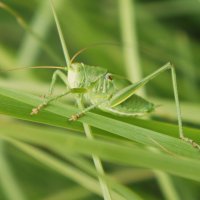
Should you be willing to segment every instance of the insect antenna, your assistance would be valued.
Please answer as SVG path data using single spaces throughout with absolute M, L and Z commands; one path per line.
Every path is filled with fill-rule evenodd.
M 6 70 L 0 70 L 0 72 L 17 71 L 15 70 L 33 69 L 58 69 L 65 70 L 65 67 L 59 66 L 32 66 L 30 67 L 23 67 L 13 68 Z
M 118 43 L 106 42 L 102 42 L 104 43 L 95 43 L 81 49 L 74 54 L 70 61 L 70 63 L 74 63 L 73 62 L 79 55 L 87 50 L 91 49 L 95 47 L 103 46 L 107 45 L 112 46 L 120 46 L 120 44 Z

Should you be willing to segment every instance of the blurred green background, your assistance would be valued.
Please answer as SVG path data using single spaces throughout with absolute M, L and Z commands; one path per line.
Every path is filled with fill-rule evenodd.
M 96 65 L 107 68 L 110 72 L 121 75 L 132 80 L 140 79 L 154 71 L 169 61 L 173 63 L 177 71 L 178 87 L 184 123 L 192 127 L 200 127 L 200 108 L 199 104 L 200 96 L 200 55 L 200 1 L 194 0 L 151 0 L 131 1 L 131 19 L 127 19 L 125 15 L 126 11 L 120 0 L 55 0 L 54 2 L 69 51 L 71 56 L 80 49 L 96 43 L 103 44 L 90 49 L 79 56 L 76 61 L 91 65 Z M 0 71 L 0 86 L 17 89 L 35 94 L 39 96 L 45 94 L 50 82 L 53 70 L 23 70 L 6 72 L 6 70 L 17 67 L 22 67 L 48 65 L 55 65 L 64 66 L 65 62 L 53 17 L 48 1 L 34 0 L 30 1 L 20 0 L 1 1 L 8 5 L 26 21 L 30 29 L 34 31 L 41 40 L 39 41 L 28 31 L 21 27 L 14 16 L 4 10 L 0 9 Z M 44 166 L 13 147 L 6 145 L 5 151 L 1 158 L 1 163 L 9 162 L 9 166 L 2 166 L 11 172 L 17 179 L 28 199 L 67 199 L 62 197 L 62 192 L 71 194 L 71 199 L 98 199 L 98 197 L 88 196 L 88 193 L 69 180 Z M 148 84 L 143 92 L 147 97 L 161 106 L 153 115 L 154 119 L 175 122 L 176 118 L 170 73 L 165 73 Z M 148 179 L 134 184 L 137 191 L 143 193 L 142 189 L 147 188 L 147 199 L 163 199 L 156 182 L 150 174 Z M 181 180 L 182 190 L 187 189 L 193 197 L 186 195 L 184 199 L 200 199 L 199 185 Z M 0 199 L 6 200 L 8 197 L 3 186 L 0 186 Z M 133 52 L 132 59 L 129 63 L 132 67 L 130 72 L 125 55 L 128 53 Z M 10 118 L 1 116 L 2 122 L 11 120 Z M 132 36 L 129 41 L 129 28 Z M 174 179 L 178 186 L 180 180 Z M 71 189 L 65 192 L 68 185 Z M 78 197 L 73 194 L 83 194 Z M 62 89 L 60 84 L 57 90 Z M 11 123 L 17 123 L 14 119 Z M 7 161 L 4 162 L 4 155 Z M 139 75 L 134 77 L 134 73 Z

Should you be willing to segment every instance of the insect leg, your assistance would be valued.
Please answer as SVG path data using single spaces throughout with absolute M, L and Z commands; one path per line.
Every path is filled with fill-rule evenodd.
M 46 99 L 42 102 L 44 103 L 42 103 L 35 108 L 32 109 L 31 115 L 35 115 L 38 114 L 38 113 L 41 109 L 45 107 L 50 103 L 53 101 L 57 100 L 58 99 L 71 93 L 85 93 L 86 91 L 86 89 L 84 88 L 75 88 L 71 89 L 59 95 L 53 97 L 45 98 Z
M 48 101 L 52 101 L 53 98 L 54 98 L 56 97 L 51 98 L 49 98 L 52 94 L 54 89 L 57 78 L 57 77 L 61 77 L 59 78 L 64 82 L 67 87 L 68 87 L 67 78 L 67 77 L 62 71 L 58 70 L 56 70 L 53 74 L 51 83 L 49 89 L 48 94 L 46 95 L 44 95 L 44 99 L 43 103 L 39 105 L 35 108 L 32 109 L 31 115 L 37 114 L 39 111 L 40 110 L 50 102 Z M 60 96 L 59 94 L 58 97 Z
M 151 80 L 157 76 L 162 72 L 168 70 L 166 69 L 170 69 L 172 65 L 169 62 L 162 67 L 146 77 L 140 81 L 132 84 L 122 89 L 113 95 L 113 96 L 110 101 L 110 106 L 113 107 L 118 105 L 126 100 L 134 94 L 136 93 L 136 91 L 142 87 Z
M 91 110 L 104 103 L 109 102 L 110 97 L 108 97 L 108 98 L 101 101 L 95 104 L 93 104 L 90 106 L 86 108 L 85 108 L 78 113 L 77 113 L 73 115 L 69 118 L 69 121 L 75 121 L 81 117 L 86 113 Z
M 70 90 L 66 92 L 61 94 L 62 95 L 58 95 L 54 97 L 48 98 L 44 98 L 46 99 L 42 102 L 44 103 L 42 103 L 35 108 L 32 109 L 31 115 L 35 115 L 38 114 L 38 113 L 42 108 L 46 107 L 49 103 L 62 97 L 72 92 Z
M 131 96 L 139 89 L 149 82 L 151 80 L 156 77 L 161 73 L 169 69 L 171 70 L 172 81 L 174 94 L 176 107 L 178 121 L 179 131 L 179 135 L 180 139 L 181 139 L 191 144 L 192 144 L 192 146 L 199 149 L 200 151 L 200 145 L 199 145 L 189 138 L 185 137 L 183 132 L 181 115 L 181 111 L 179 102 L 177 84 L 176 77 L 176 73 L 174 67 L 171 63 L 167 63 L 162 67 L 146 77 L 140 81 L 132 84 L 124 88 L 118 92 L 114 95 L 113 96 L 110 101 L 110 106 L 113 107 L 123 102 Z
M 95 108 L 100 104 L 98 103 L 99 104 L 94 104 L 80 111 L 80 112 L 73 115 L 69 118 L 69 121 L 76 121 L 77 120 L 81 117 L 87 112 Z
M 48 94 L 47 96 L 48 96 L 52 95 L 54 88 L 57 78 L 58 77 L 64 82 L 67 87 L 68 87 L 67 77 L 62 71 L 58 70 L 56 70 L 53 74 L 51 83 Z

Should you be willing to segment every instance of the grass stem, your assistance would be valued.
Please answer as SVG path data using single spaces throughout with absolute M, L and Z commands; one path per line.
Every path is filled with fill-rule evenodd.
M 121 28 L 122 42 L 124 47 L 123 49 L 123 53 L 125 60 L 126 73 L 129 80 L 133 82 L 139 81 L 141 79 L 142 75 L 142 74 L 139 55 L 138 44 L 136 29 L 134 5 L 131 0 L 119 0 L 119 10 L 120 24 Z M 144 89 L 139 89 L 141 90 L 137 92 L 141 94 L 139 95 L 144 95 Z
M 111 196 L 109 189 L 109 187 L 106 182 L 106 181 L 101 177 L 105 175 L 105 174 L 102 163 L 99 157 L 95 155 L 92 156 L 94 164 L 99 175 L 102 175 L 98 177 L 101 188 L 103 193 L 104 199 L 105 200 L 110 200 L 112 199 Z M 83 125 L 86 136 L 89 140 L 93 140 L 94 138 L 93 133 L 92 135 L 92 131 L 89 125 L 85 123 L 83 123 Z M 81 100 L 81 99 L 77 99 L 78 106 L 82 111 L 84 108 L 83 104 Z

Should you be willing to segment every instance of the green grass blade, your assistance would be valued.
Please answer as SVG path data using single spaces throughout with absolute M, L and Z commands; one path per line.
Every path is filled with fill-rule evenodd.
M 60 191 L 55 194 L 48 195 L 48 196 L 42 199 L 43 200 L 59 200 L 66 199 L 66 197 L 70 200 L 81 200 L 86 198 L 84 197 L 88 197 L 91 196 L 91 193 L 83 188 L 79 186 L 74 186 L 76 187 L 71 187 L 67 189 L 63 190 Z
M 52 25 L 53 24 L 52 15 L 49 11 L 49 5 L 47 1 L 41 1 L 37 10 L 32 20 L 30 25 L 26 24 L 26 22 L 23 22 L 25 30 L 27 31 L 27 33 L 24 38 L 24 39 L 21 44 L 20 48 L 18 52 L 18 61 L 17 65 L 20 66 L 29 66 L 34 65 L 39 55 L 40 51 L 40 47 L 42 47 L 49 56 L 56 62 L 61 62 L 60 58 L 44 40 L 47 36 Z M 27 70 L 26 74 L 31 72 Z M 57 4 L 61 3 L 60 2 L 59 0 Z
M 105 200 L 111 200 L 112 198 L 110 193 L 110 189 L 109 186 L 105 180 L 100 177 L 105 175 L 105 174 L 104 170 L 103 165 L 99 157 L 94 154 L 92 156 L 95 167 L 99 175 L 101 175 L 102 176 L 98 176 L 99 182 L 102 190 L 103 196 Z M 92 141 L 94 140 L 94 137 L 91 129 L 89 125 L 85 123 L 83 123 L 84 130 L 87 138 Z M 84 108 L 84 107 L 81 100 L 79 99 L 77 99 L 77 103 L 80 110 L 83 110 Z
M 138 45 L 137 34 L 135 16 L 136 18 L 135 5 L 135 1 L 127 0 L 117 0 L 119 1 L 118 5 L 119 9 L 120 22 L 123 45 L 124 45 L 123 51 L 126 69 L 126 73 L 128 78 L 133 82 L 135 82 L 141 80 L 142 76 L 139 54 Z M 144 88 L 143 88 L 138 91 L 141 95 L 144 95 Z M 127 43 L 129 46 L 129 48 L 126 47 Z
M 57 28 L 58 32 L 62 47 L 66 63 L 66 66 L 70 66 L 70 58 L 68 50 L 66 46 L 65 40 L 61 29 L 60 24 L 58 20 L 57 15 L 54 8 L 52 1 L 51 0 L 49 1 L 52 9 L 53 14 Z
M 156 175 L 157 176 L 157 180 L 165 197 L 166 200 L 181 200 L 176 190 L 175 191 L 174 183 L 172 181 L 171 177 L 165 173 L 164 173 L 160 171 L 155 170 L 154 172 Z
M 126 62 L 127 74 L 129 79 L 133 82 L 140 81 L 142 78 L 142 72 L 141 68 L 140 61 L 137 36 L 136 23 L 136 14 L 134 6 L 135 8 L 136 1 L 124 0 L 119 0 L 119 6 L 121 22 L 121 29 L 124 46 L 127 44 L 131 44 L 130 48 L 124 48 L 124 57 Z M 170 179 L 167 174 L 163 173 L 164 172 L 155 171 L 155 174 L 158 180 L 158 182 L 167 200 L 168 198 L 167 194 L 169 193 L 171 199 L 178 200 L 178 196 L 173 187 L 172 181 L 169 181 Z M 143 86 L 139 91 L 139 94 L 146 96 L 145 90 Z M 166 183 L 167 181 L 168 185 L 164 183 Z
M 148 121 L 141 121 L 136 120 L 137 124 L 138 125 L 134 125 L 128 122 L 134 119 L 127 118 L 126 121 L 121 118 L 109 117 L 93 113 L 89 113 L 85 116 L 81 118 L 79 122 L 69 122 L 68 119 L 73 114 L 78 112 L 78 109 L 68 105 L 64 105 L 60 103 L 50 105 L 44 110 L 36 116 L 30 116 L 30 112 L 32 108 L 40 104 L 41 100 L 35 96 L 24 94 L 20 92 L 1 88 L 0 91 L 0 97 L 1 101 L 0 106 L 0 113 L 6 114 L 11 116 L 30 121 L 33 121 L 67 128 L 73 130 L 83 131 L 80 121 L 81 122 L 84 122 L 92 126 L 102 130 L 98 133 L 104 134 L 104 131 L 109 132 L 127 139 L 135 141 L 142 144 L 156 147 L 169 153 L 170 152 L 179 155 L 190 157 L 199 158 L 200 156 L 199 152 L 190 145 L 174 137 L 177 134 L 177 126 L 174 127 L 169 125 L 165 125 L 165 127 L 163 123 L 152 123 Z M 192 129 L 187 129 L 190 138 L 197 138 L 200 131 Z M 171 137 L 161 133 L 166 133 L 173 136 Z M 146 128 L 138 127 L 144 125 L 145 124 Z M 157 127 L 153 126 L 157 125 Z M 166 131 L 166 127 L 168 128 Z
M 0 2 L 0 8 L 4 9 L 5 10 L 15 17 L 19 25 L 27 32 L 25 36 L 18 52 L 17 61 L 17 65 L 27 66 L 32 65 L 33 65 L 39 53 L 39 47 L 42 47 L 49 55 L 52 58 L 57 62 L 60 62 L 61 59 L 57 55 L 50 47 L 49 45 L 44 42 L 44 38 L 45 38 L 52 23 L 52 20 L 46 1 L 45 1 L 41 3 L 39 8 L 34 17 L 30 25 L 23 19 L 23 17 L 12 8 L 2 2 Z M 30 73 L 26 71 L 21 73 Z M 13 65 L 8 66 L 13 68 Z
M 112 179 L 115 177 L 119 174 L 117 172 L 114 176 L 113 174 L 113 178 L 111 178 L 109 175 L 109 178 L 106 174 L 106 178 L 104 174 L 98 174 L 99 177 L 103 177 L 100 179 L 105 180 L 107 181 L 105 182 L 109 182 L 112 187 L 113 188 L 124 197 L 127 199 L 125 200 L 139 199 L 137 200 L 141 199 L 141 197 L 131 190 L 115 181 Z M 67 156 L 67 158 L 66 159 L 73 163 L 75 166 L 81 169 L 89 174 L 90 174 L 93 176 L 97 176 L 97 173 L 92 165 L 87 160 L 80 157 L 81 156 L 74 155 L 72 156 Z M 130 181 L 134 181 L 133 170 L 131 174 L 133 179 Z M 142 173 L 139 173 L 135 172 L 134 174 L 135 176 L 135 173 L 139 174 L 138 175 Z M 123 173 L 122 171 L 121 173 Z M 129 176 L 130 178 L 130 175 Z M 120 181 L 121 183 L 121 180 Z
M 0 63 L 1 69 L 6 70 L 8 70 L 8 67 L 14 66 L 15 61 L 15 57 L 7 48 L 0 44 Z
M 5 149 L 5 145 L 3 141 L 1 139 L 0 141 L 0 177 L 0 181 L 1 185 L 4 190 L 5 195 L 8 200 L 24 200 L 26 199 L 25 195 L 20 187 L 20 186 L 13 173 L 12 174 L 12 169 L 9 164 L 7 158 L 6 160 Z
M 51 129 L 47 129 L 40 127 L 40 129 L 34 129 L 24 125 L 15 125 L 13 129 L 11 124 L 8 125 L 4 123 L 5 124 L 1 124 L 1 137 L 12 137 L 21 140 L 44 146 L 59 154 L 64 157 L 70 152 L 75 153 L 80 153 L 86 155 L 91 156 L 91 154 L 95 154 L 105 160 L 115 163 L 148 168 L 157 169 L 167 172 L 174 175 L 198 181 L 200 181 L 200 170 L 199 172 L 200 162 L 198 157 L 197 159 L 184 157 L 170 155 L 163 153 L 153 152 L 148 150 L 141 147 L 134 146 L 123 146 L 120 144 L 115 144 L 112 142 L 99 140 L 95 140 L 91 141 L 81 136 L 77 136 L 70 134 L 68 134 L 64 131 L 59 133 Z M 14 130 L 18 130 L 17 134 L 13 131 Z
M 82 186 L 99 195 L 101 195 L 101 191 L 96 180 L 83 172 L 75 168 L 68 165 L 62 161 L 61 161 L 46 153 L 28 144 L 23 143 L 13 139 L 4 137 L 4 139 L 12 143 L 12 144 L 20 149 L 30 155 L 34 158 L 46 165 L 51 167 L 53 169 L 65 176 L 70 178 L 78 183 Z M 129 200 L 134 199 L 138 200 L 142 199 L 137 195 L 130 191 L 124 187 L 119 185 L 120 184 L 115 183 L 115 187 L 121 190 L 123 189 L 122 194 L 124 193 L 129 197 L 125 199 Z M 121 200 L 125 200 L 122 196 L 113 191 L 112 194 L 114 199 Z

